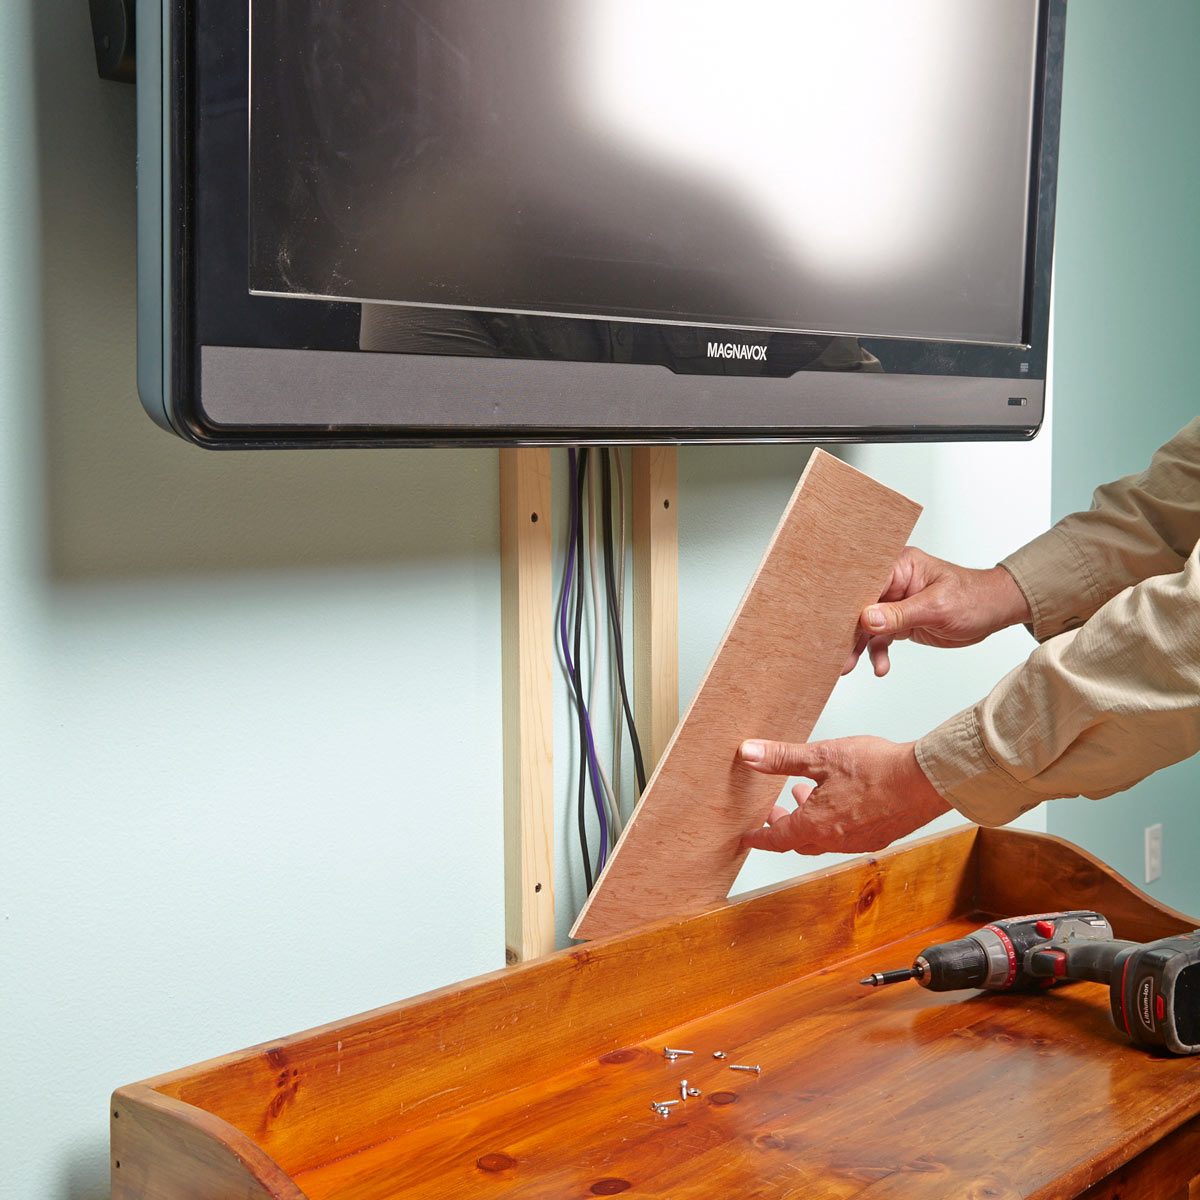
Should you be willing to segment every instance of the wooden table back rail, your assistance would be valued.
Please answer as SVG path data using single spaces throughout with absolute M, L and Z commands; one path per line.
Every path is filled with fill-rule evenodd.
M 1118 935 L 1144 941 L 1197 926 L 1191 919 L 1157 904 L 1079 848 L 1045 835 L 967 827 L 752 894 L 713 911 L 604 940 L 117 1090 L 112 1101 L 112 1200 L 379 1200 L 493 1197 L 830 1197 L 1058 1198 L 1183 1197 L 1200 1167 L 1200 1060 L 1156 1057 L 1130 1047 L 1108 1022 L 1106 988 L 1081 983 L 1035 996 L 934 995 L 912 985 L 870 993 L 855 982 L 868 969 L 904 964 L 925 945 L 972 929 L 981 917 L 1090 906 L 1110 916 Z M 683 1076 L 702 1091 L 663 1119 L 649 1102 L 676 1096 Z M 696 1057 L 667 1062 L 662 1045 L 693 1048 Z M 762 1075 L 728 1070 L 734 1061 L 762 1064 Z

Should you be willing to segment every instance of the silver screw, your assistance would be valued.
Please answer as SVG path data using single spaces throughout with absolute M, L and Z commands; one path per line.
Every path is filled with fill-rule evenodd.
M 665 1057 L 672 1060 L 680 1056 L 689 1056 L 694 1054 L 694 1051 L 665 1047 L 663 1051 Z
M 752 1072 L 758 1075 L 761 1071 L 761 1065 L 751 1065 L 729 1064 L 729 1069 L 739 1071 Z
M 713 1052 L 712 1057 L 715 1059 L 722 1060 L 726 1058 L 725 1052 L 720 1050 Z
M 681 1100 L 686 1100 L 688 1096 L 688 1082 L 686 1078 L 681 1080 L 680 1085 L 680 1096 Z
M 687 1089 L 687 1095 L 690 1097 L 697 1097 L 701 1095 L 701 1090 L 695 1087 L 691 1087 Z

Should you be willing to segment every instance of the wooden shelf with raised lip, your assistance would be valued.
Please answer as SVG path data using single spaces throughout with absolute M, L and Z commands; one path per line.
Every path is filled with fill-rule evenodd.
M 472 981 L 120 1089 L 112 1101 L 112 1200 L 383 1200 L 626 1196 L 668 1198 L 899 1198 L 1182 1200 L 1200 1167 L 1200 1058 L 1160 1058 L 1130 1047 L 1109 1023 L 1106 988 L 1080 983 L 1034 996 L 931 994 L 913 986 L 870 992 L 856 983 L 865 970 L 903 964 L 925 945 L 972 928 L 982 916 L 1092 906 L 1110 917 L 1119 936 L 1146 940 L 1196 926 L 1190 919 L 1156 903 L 1085 852 L 1047 835 L 968 828 L 915 842 L 742 898 L 713 911 L 567 950 Z M 702 1092 L 662 1119 L 649 1103 L 675 1095 L 684 1076 Z M 696 1049 L 695 1058 L 667 1062 L 662 1045 Z M 761 1076 L 728 1070 L 737 1061 L 762 1064 Z

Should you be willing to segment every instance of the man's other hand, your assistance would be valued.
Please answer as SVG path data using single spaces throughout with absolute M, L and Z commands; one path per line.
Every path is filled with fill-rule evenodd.
M 765 826 L 744 835 L 741 847 L 814 854 L 829 852 L 863 853 L 881 849 L 951 810 L 917 764 L 913 743 L 898 744 L 879 738 L 862 736 L 804 744 L 752 740 L 742 743 L 737 759 L 748 768 L 770 775 L 805 777 L 815 783 L 799 783 L 791 790 L 798 806 L 792 811 L 776 804 Z
M 1027 601 L 1011 575 L 1001 566 L 980 570 L 963 567 L 931 556 L 914 547 L 907 547 L 894 565 L 890 580 L 879 600 L 861 613 L 857 642 L 841 672 L 850 673 L 866 649 L 877 677 L 883 677 L 890 668 L 889 647 L 894 640 L 910 639 L 921 644 L 946 648 L 974 645 L 1000 629 L 1032 619 Z

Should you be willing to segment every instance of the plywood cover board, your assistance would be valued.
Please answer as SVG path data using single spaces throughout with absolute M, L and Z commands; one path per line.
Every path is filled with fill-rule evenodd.
M 853 642 L 861 609 L 878 597 L 921 511 L 920 506 L 821 450 L 813 453 L 761 563 L 687 711 L 571 934 L 585 940 L 616 934 L 665 917 L 702 911 L 723 904 L 747 854 L 738 849 L 741 836 L 764 821 L 781 790 L 779 781 L 736 764 L 737 747 L 747 737 L 806 742 L 837 681 Z

